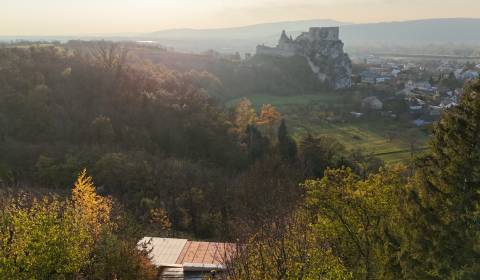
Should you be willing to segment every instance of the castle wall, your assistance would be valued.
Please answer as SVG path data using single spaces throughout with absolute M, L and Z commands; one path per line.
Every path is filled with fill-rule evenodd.
M 291 57 L 296 55 L 295 51 L 291 50 L 287 50 L 278 48 L 273 48 L 265 46 L 257 46 L 256 50 L 256 54 L 261 55 L 265 55 L 283 57 Z
M 339 40 L 339 27 L 313 27 L 308 30 L 312 39 L 317 40 L 325 40 L 334 41 Z
M 329 85 L 335 89 L 351 88 L 351 62 L 348 56 L 343 50 L 343 44 L 339 37 L 339 27 L 311 27 L 308 32 L 304 32 L 294 40 L 288 37 L 284 31 L 276 48 L 269 47 L 262 45 L 257 46 L 256 54 L 280 57 L 291 57 L 297 55 L 305 57 L 313 73 L 317 76 L 319 80 Z
M 278 46 L 277 44 L 277 49 L 279 49 L 290 52 L 295 52 L 296 50 L 296 44 L 292 42 L 279 42 Z

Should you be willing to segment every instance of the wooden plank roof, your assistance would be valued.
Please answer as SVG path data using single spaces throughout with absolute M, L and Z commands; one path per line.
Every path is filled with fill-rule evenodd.
M 231 243 L 208 242 L 192 241 L 185 239 L 165 238 L 145 237 L 138 242 L 140 247 L 146 246 L 146 249 L 151 250 L 150 255 L 153 264 L 158 267 L 182 267 L 183 265 L 192 266 L 203 266 L 208 267 L 213 266 L 223 266 L 233 255 L 236 249 L 235 244 Z
M 176 264 L 183 264 L 187 263 L 192 264 L 196 263 L 199 264 L 213 264 L 218 265 L 223 264 L 231 257 L 235 250 L 235 245 L 232 243 L 203 242 L 193 241 L 187 241 L 182 251 L 176 260 Z

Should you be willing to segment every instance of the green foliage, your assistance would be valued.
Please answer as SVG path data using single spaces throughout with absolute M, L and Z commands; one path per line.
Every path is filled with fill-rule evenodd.
M 236 226 L 231 229 L 234 234 L 242 233 L 249 229 L 253 232 L 259 227 L 275 218 L 289 215 L 301 201 L 302 193 L 302 189 L 298 186 L 298 182 L 302 180 L 301 173 L 277 157 L 271 156 L 257 161 L 245 172 L 230 182 L 231 186 L 227 197 L 233 198 L 229 205 L 231 207 L 230 214 L 232 220 Z
M 140 274 L 142 279 L 153 279 L 154 270 L 149 263 L 149 259 L 136 246 L 136 240 L 119 239 L 112 231 L 114 223 L 110 220 L 111 212 L 111 201 L 96 194 L 91 178 L 83 171 L 75 183 L 70 200 L 62 200 L 57 197 L 45 197 L 39 200 L 26 197 L 13 198 L 6 200 L 0 209 L 0 279 L 71 279 L 82 276 L 93 277 L 87 279 L 112 279 L 115 275 L 120 276 L 124 279 L 138 279 Z
M 451 89 L 455 89 L 463 86 L 463 82 L 457 79 L 456 78 L 453 72 L 451 72 L 445 79 L 445 77 L 440 80 L 440 86 L 442 86 Z
M 310 224 L 307 212 L 302 210 L 295 213 L 290 217 L 279 220 L 261 228 L 256 234 L 249 238 L 244 246 L 238 246 L 235 258 L 232 261 L 231 267 L 227 274 L 227 279 L 266 279 L 270 280 L 281 279 L 289 280 L 298 279 L 312 280 L 343 279 L 353 279 L 352 274 L 345 268 L 341 262 L 325 244 L 314 227 Z
M 412 124 L 409 114 L 405 114 L 408 109 L 408 105 L 404 100 L 384 99 L 384 110 L 396 112 L 398 118 L 382 117 L 374 115 L 370 116 L 366 115 L 361 118 L 352 118 L 351 112 L 361 110 L 360 105 L 363 98 L 372 94 L 370 91 L 362 92 L 340 92 L 311 95 L 301 95 L 279 96 L 263 94 L 248 97 L 256 109 L 261 108 L 262 104 L 271 104 L 279 110 L 287 121 L 290 134 L 300 143 L 301 138 L 307 136 L 309 132 L 314 136 L 327 136 L 336 139 L 349 150 L 361 150 L 367 153 L 376 155 L 387 163 L 396 163 L 409 161 L 411 157 L 411 141 L 415 140 L 420 147 L 425 147 L 430 131 L 423 128 L 418 128 Z M 240 99 L 233 99 L 226 104 L 230 106 L 238 103 Z M 403 135 L 402 130 L 413 130 L 415 134 Z
M 269 139 L 262 134 L 255 125 L 248 125 L 246 131 L 245 139 L 244 141 L 246 145 L 248 153 L 249 161 L 253 162 L 265 156 L 268 151 L 269 147 Z
M 110 118 L 103 116 L 99 116 L 93 120 L 91 124 L 91 132 L 92 142 L 94 143 L 105 144 L 109 144 L 113 142 L 115 135 L 115 134 Z
M 420 275 L 426 279 L 471 279 L 478 278 L 480 271 L 478 265 L 480 253 L 480 225 L 479 221 L 480 181 L 480 149 L 478 145 L 480 138 L 480 81 L 467 87 L 458 107 L 453 108 L 447 112 L 434 128 L 434 133 L 428 154 L 418 159 L 416 173 L 408 190 L 408 209 L 407 213 L 409 262 L 405 269 L 407 275 Z
M 99 280 L 104 279 L 119 279 L 132 280 L 141 279 L 150 280 L 157 279 L 157 269 L 151 265 L 147 252 L 139 250 L 136 240 L 126 239 L 121 239 L 116 235 L 109 233 L 105 233 L 100 238 L 97 245 L 94 250 L 93 255 L 94 256 L 87 271 L 91 279 Z
M 79 273 L 81 269 L 88 264 L 90 255 L 100 230 L 109 220 L 109 205 L 104 199 L 97 196 L 86 174 L 82 173 L 74 187 L 71 201 L 62 201 L 55 197 L 38 200 L 34 199 L 28 206 L 29 201 L 23 199 L 13 200 L 2 210 L 1 229 L 0 234 L 2 242 L 2 247 L 0 260 L 0 272 L 1 278 L 39 279 L 59 279 Z
M 323 179 L 306 181 L 304 187 L 307 191 L 307 198 L 306 203 L 308 207 L 316 216 L 315 226 L 319 235 L 343 261 L 346 267 L 354 273 L 355 279 L 398 279 L 399 277 L 391 247 L 396 247 L 392 236 L 396 230 L 398 218 L 398 209 L 395 205 L 402 182 L 401 177 L 401 169 L 384 170 L 376 174 L 371 175 L 363 181 L 349 169 L 327 170 Z
M 2 241 L 0 253 L 0 276 L 4 279 L 59 279 L 79 272 L 88 261 L 89 251 L 84 246 L 90 244 L 92 239 L 88 234 L 86 228 L 75 221 L 71 215 L 63 215 L 61 209 L 68 206 L 54 198 L 50 200 L 33 201 L 30 207 L 21 207 L 19 202 L 13 202 L 2 211 L 2 219 L 0 236 Z
M 188 180 L 183 180 L 180 173 L 174 179 L 160 169 L 171 159 L 188 162 L 195 169 L 207 174 L 219 171 L 219 177 L 243 169 L 247 163 L 247 153 L 241 149 L 236 134 L 231 133 L 234 126 L 226 111 L 207 95 L 203 87 L 217 87 L 218 80 L 208 73 L 192 71 L 180 73 L 149 64 L 127 63 L 125 47 L 105 42 L 93 43 L 81 43 L 73 50 L 52 47 L 12 48 L 0 48 L 0 176 L 2 184 L 14 187 L 34 185 L 58 189 L 64 188 L 74 180 L 75 172 L 87 166 L 95 175 L 101 193 L 114 195 L 128 205 L 141 221 L 148 225 L 148 210 L 139 205 L 144 197 L 163 197 L 155 200 L 153 208 L 165 208 L 175 228 L 181 224 L 187 225 L 183 230 L 190 231 L 193 227 L 186 216 L 182 223 L 171 216 L 187 212 L 187 200 L 170 201 L 170 198 L 186 194 L 195 186 L 205 194 L 218 193 L 219 184 L 212 181 L 207 184 L 204 176 L 193 176 Z M 209 206 L 198 209 L 202 218 L 195 221 L 197 228 L 209 228 L 209 215 L 218 216 L 221 208 L 212 200 L 204 199 Z M 178 194 L 172 190 L 172 185 L 179 189 Z
M 282 119 L 280 126 L 279 126 L 277 135 L 278 141 L 278 148 L 281 158 L 287 162 L 291 163 L 295 163 L 297 160 L 297 148 L 296 143 L 288 134 L 286 124 L 284 119 Z
M 344 160 L 342 156 L 345 152 L 345 147 L 333 138 L 324 136 L 320 137 L 314 137 L 309 134 L 301 140 L 300 143 L 301 159 L 304 172 L 307 178 L 321 178 L 327 167 L 339 167 L 343 165 Z

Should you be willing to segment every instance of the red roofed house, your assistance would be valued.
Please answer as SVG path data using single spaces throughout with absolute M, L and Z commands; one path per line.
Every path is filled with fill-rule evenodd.
M 204 242 L 192 241 L 185 239 L 165 238 L 145 237 L 139 241 L 139 246 L 144 246 L 147 250 L 151 250 L 150 255 L 152 263 L 159 269 L 159 279 L 164 280 L 182 279 L 189 280 L 201 280 L 206 276 L 210 276 L 220 274 L 226 269 L 225 264 L 233 255 L 235 251 L 235 244 L 231 243 Z

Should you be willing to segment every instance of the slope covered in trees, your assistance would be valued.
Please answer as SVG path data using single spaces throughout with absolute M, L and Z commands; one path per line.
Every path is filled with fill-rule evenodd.
M 258 112 L 246 98 L 231 110 L 223 107 L 207 94 L 215 80 L 214 76 L 194 71 L 177 72 L 138 61 L 132 63 L 122 45 L 90 42 L 76 49 L 50 47 L 0 48 L 0 278 L 61 279 L 84 276 L 90 279 L 150 279 L 154 273 L 145 252 L 137 249 L 136 241 L 142 236 L 188 236 L 193 238 L 238 241 L 239 250 L 228 266 L 226 276 L 231 279 L 477 279 L 480 274 L 479 262 L 478 183 L 480 92 L 479 82 L 468 86 L 458 107 L 450 109 L 435 127 L 429 150 L 408 166 L 385 166 L 374 158 L 347 149 L 331 137 L 308 135 L 296 142 L 289 134 L 288 125 L 274 106 L 265 104 Z M 92 174 L 96 185 L 86 173 L 80 173 L 85 168 Z M 71 194 L 69 187 L 79 174 Z
M 122 201 L 148 230 L 174 235 L 185 234 L 206 238 L 231 236 L 239 220 L 249 220 L 249 210 L 257 211 L 259 216 L 267 216 L 256 194 L 261 192 L 267 197 L 284 196 L 269 207 L 288 209 L 295 203 L 301 192 L 297 186 L 305 172 L 299 157 L 312 158 L 307 164 L 323 161 L 323 167 L 331 159 L 319 154 L 315 157 L 300 153 L 297 157 L 295 144 L 289 136 L 284 122 L 278 136 L 276 131 L 281 117 L 274 107 L 266 105 L 257 113 L 249 102 L 232 110 L 223 107 L 210 97 L 207 91 L 216 80 L 212 75 L 194 71 L 178 72 L 136 60 L 132 63 L 124 46 L 105 42 L 82 44 L 73 48 L 58 47 L 0 48 L 0 178 L 2 185 L 13 188 L 47 188 L 62 192 L 74 179 L 79 170 L 87 167 L 95 179 L 101 194 L 113 195 Z M 165 213 L 171 226 L 165 229 L 152 221 L 153 213 Z M 269 183 L 257 184 L 265 171 L 272 179 Z M 308 176 L 322 176 L 321 170 Z M 316 147 L 306 153 L 316 153 Z M 285 170 L 281 175 L 275 174 L 279 170 Z M 298 194 L 287 197 L 283 193 Z
M 427 154 L 417 159 L 411 167 L 395 166 L 381 169 L 363 178 L 354 173 L 348 168 L 328 169 L 322 179 L 305 181 L 303 186 L 306 191 L 305 199 L 294 212 L 287 217 L 273 219 L 245 242 L 247 246 L 238 255 L 232 265 L 233 279 L 249 279 L 243 275 L 263 275 L 263 279 L 344 279 L 351 276 L 355 279 L 478 279 L 480 272 L 479 236 L 480 228 L 478 221 L 479 194 L 478 185 L 478 146 L 480 129 L 478 125 L 480 110 L 480 80 L 468 86 L 459 106 L 447 111 L 436 127 Z M 312 258 L 324 259 L 320 265 L 312 265 Z M 323 268 L 327 262 L 330 266 L 326 272 Z
M 221 53 L 209 52 L 202 54 L 189 54 L 162 50 L 157 48 L 139 47 L 137 46 L 132 49 L 132 56 L 136 56 L 140 59 L 147 59 L 156 64 L 181 71 L 187 71 L 194 69 L 201 72 L 206 71 L 214 75 L 221 82 L 219 87 L 211 87 L 209 92 L 213 95 L 224 100 L 234 97 L 239 97 L 262 94 L 270 94 L 279 96 L 283 96 L 307 94 L 318 94 L 326 91 L 329 88 L 321 82 L 312 71 L 307 61 L 302 57 L 298 56 L 287 58 L 281 58 L 262 55 L 255 55 L 247 60 L 241 59 L 239 54 L 229 57 L 225 57 Z
M 120 237 L 119 232 L 127 233 L 126 219 L 114 213 L 113 202 L 111 198 L 101 196 L 97 194 L 91 178 L 84 169 L 75 182 L 70 197 L 63 199 L 53 196 L 45 197 L 41 199 L 31 199 L 27 197 L 3 196 L 0 202 L 0 278 L 5 279 L 77 279 L 83 277 L 91 279 L 156 279 L 156 270 L 150 263 L 148 252 L 137 249 L 137 240 L 134 235 Z

